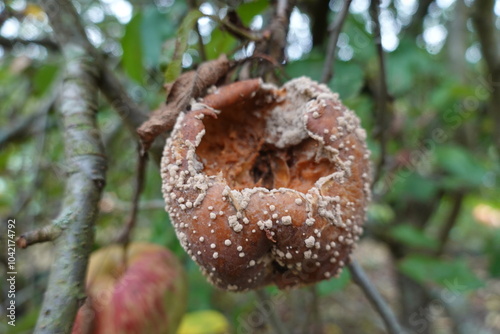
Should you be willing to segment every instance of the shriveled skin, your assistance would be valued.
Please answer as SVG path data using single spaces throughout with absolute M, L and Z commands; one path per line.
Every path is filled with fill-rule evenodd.
M 312 283 L 338 275 L 361 233 L 367 204 L 369 200 L 369 155 L 365 142 L 365 132 L 360 128 L 359 119 L 339 101 L 337 95 L 330 92 L 327 87 L 304 77 L 289 82 L 280 89 L 257 80 L 242 81 L 224 87 L 191 106 L 191 110 L 181 115 L 165 147 L 162 168 L 163 191 L 168 211 L 182 245 L 212 283 L 221 288 L 238 291 L 257 288 L 273 283 L 282 288 Z

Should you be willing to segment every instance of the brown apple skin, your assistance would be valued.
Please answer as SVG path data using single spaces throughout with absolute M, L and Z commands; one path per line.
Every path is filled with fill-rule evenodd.
M 79 309 L 72 332 L 74 334 L 135 334 L 162 333 L 166 334 L 175 333 L 186 308 L 187 293 L 186 276 L 182 266 L 173 254 L 162 246 L 146 243 L 132 243 L 125 249 L 121 246 L 115 245 L 100 249 L 91 255 L 87 275 L 87 299 L 84 305 Z

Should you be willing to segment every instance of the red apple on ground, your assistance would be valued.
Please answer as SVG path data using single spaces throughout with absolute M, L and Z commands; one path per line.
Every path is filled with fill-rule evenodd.
M 91 255 L 86 280 L 88 297 L 84 305 L 79 309 L 72 332 L 74 334 L 150 334 L 160 334 L 175 333 L 181 318 L 185 311 L 187 294 L 186 277 L 182 266 L 173 254 L 168 250 L 158 245 L 145 243 L 131 243 L 126 249 L 121 246 L 115 245 L 98 250 Z

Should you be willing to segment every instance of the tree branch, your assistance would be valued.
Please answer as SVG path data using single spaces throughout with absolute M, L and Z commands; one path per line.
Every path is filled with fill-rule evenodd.
M 439 241 L 439 245 L 436 251 L 436 256 L 440 256 L 443 253 L 448 240 L 452 229 L 455 225 L 459 216 L 463 201 L 464 197 L 464 192 L 458 192 L 453 195 L 452 202 L 452 207 L 443 227 L 439 234 L 438 241 Z
M 267 28 L 270 34 L 269 38 L 258 41 L 255 48 L 254 55 L 259 54 L 269 55 L 273 59 L 274 59 L 280 64 L 286 60 L 285 51 L 289 26 L 289 18 L 293 9 L 295 4 L 295 0 L 277 0 L 275 6 L 273 16 Z M 259 71 L 258 76 L 264 77 L 265 81 L 272 82 L 276 81 L 274 75 L 274 69 L 271 63 L 265 63 L 263 64 L 259 64 Z
M 353 281 L 360 287 L 371 304 L 380 315 L 384 322 L 389 334 L 402 334 L 403 332 L 393 312 L 366 275 L 363 270 L 355 260 L 351 260 L 348 265 Z
M 48 225 L 40 229 L 22 234 L 17 238 L 16 243 L 18 247 L 22 248 L 26 248 L 31 245 L 35 244 L 49 241 L 53 241 L 60 236 L 62 231 L 60 227 L 55 224 L 51 224 L 53 225 Z
M 274 331 L 274 333 L 279 334 L 284 334 L 288 333 L 286 328 L 279 317 L 276 313 L 274 308 L 270 307 L 268 312 L 266 314 L 268 317 L 269 322 Z M 270 304 L 270 299 L 266 292 L 262 289 L 259 289 L 255 291 L 255 292 L 259 301 L 263 306 L 268 306 L 266 305 Z
M 324 63 L 323 70 L 323 75 L 321 81 L 323 83 L 327 83 L 333 78 L 334 72 L 335 52 L 337 48 L 337 44 L 339 36 L 348 13 L 350 5 L 353 0 L 346 0 L 341 10 L 337 15 L 333 23 L 329 26 L 328 31 L 330 32 L 330 36 L 327 49 L 327 55 Z
M 434 0 L 420 0 L 422 1 L 418 1 L 418 7 L 416 12 L 413 16 L 411 23 L 404 29 L 407 32 L 412 36 L 416 36 L 422 32 L 423 24 L 424 19 L 428 12 L 430 6 Z
M 42 39 L 30 40 L 19 38 L 15 38 L 11 39 L 0 36 L 0 46 L 1 46 L 7 49 L 11 49 L 13 48 L 15 44 L 36 44 L 45 47 L 50 50 L 54 51 L 58 51 L 59 50 L 59 46 L 53 41 L 49 39 Z
M 115 74 L 110 70 L 101 53 L 91 44 L 86 35 L 78 14 L 69 0 L 42 0 L 41 2 L 45 12 L 48 16 L 57 40 L 60 45 L 65 45 L 72 44 L 85 50 L 87 54 L 93 57 L 94 65 L 98 71 L 98 77 L 97 84 L 111 105 L 120 116 L 128 129 L 134 137 L 138 138 L 136 130 L 142 123 L 148 119 L 148 113 L 143 110 L 129 95 Z M 160 161 L 165 138 L 161 138 L 151 147 L 151 152 L 153 157 L 156 162 Z
M 67 333 L 71 330 L 80 299 L 84 296 L 84 281 L 88 258 L 93 244 L 94 234 L 94 224 L 98 211 L 98 204 L 105 181 L 106 160 L 95 118 L 97 95 L 95 80 L 96 76 L 94 63 L 86 54 L 85 50 L 70 42 L 62 47 L 67 62 L 66 80 L 63 86 L 60 109 L 63 119 L 65 138 L 65 152 L 68 176 L 61 213 L 54 223 L 54 228 L 61 228 L 61 234 L 55 241 L 55 261 L 52 266 L 48 284 L 35 333 Z
M 58 218 L 53 222 L 54 228 L 61 228 L 61 233 L 55 241 L 55 261 L 52 265 L 48 284 L 39 318 L 34 333 L 70 333 L 80 301 L 84 294 L 84 280 L 88 259 L 94 240 L 94 224 L 98 211 L 98 204 L 105 181 L 106 160 L 96 122 L 97 90 L 95 59 L 88 54 L 89 42 L 72 35 L 75 29 L 83 30 L 69 13 L 76 12 L 69 1 L 42 0 L 41 4 L 48 15 L 66 61 L 66 79 L 62 87 L 60 111 L 63 119 L 67 180 L 62 208 Z
M 482 54 L 487 65 L 490 69 L 494 69 L 499 65 L 500 61 L 499 57 L 500 53 L 500 48 L 498 45 L 498 38 L 496 35 L 497 32 L 495 26 L 494 17 L 494 0 L 479 0 L 475 2 L 475 8 L 473 15 L 473 19 L 476 26 L 479 40 L 480 41 Z
M 494 130 L 494 139 L 497 148 L 500 147 L 500 113 L 497 108 L 500 104 L 500 51 L 498 31 L 495 27 L 494 6 L 495 0 L 478 0 L 474 2 L 475 6 L 474 10 L 473 19 L 481 46 L 481 51 L 486 64 L 489 75 L 486 79 L 488 81 L 490 93 L 490 102 L 489 111 L 495 123 Z
M 370 14 L 374 23 L 373 32 L 378 56 L 379 78 L 376 93 L 376 103 L 377 107 L 376 122 L 376 135 L 378 136 L 380 143 L 380 157 L 376 167 L 375 174 L 373 180 L 373 185 L 380 178 L 384 165 L 385 165 L 387 140 L 388 124 L 387 116 L 388 112 L 387 108 L 388 100 L 388 94 L 386 76 L 386 70 L 383 47 L 381 41 L 381 28 L 379 18 L 380 14 L 379 10 L 380 0 L 372 0 L 370 6 Z

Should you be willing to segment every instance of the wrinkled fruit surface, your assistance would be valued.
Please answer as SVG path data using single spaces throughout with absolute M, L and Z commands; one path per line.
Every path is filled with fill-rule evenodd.
M 154 333 L 171 334 L 175 333 L 185 311 L 187 294 L 186 278 L 182 266 L 172 253 L 159 245 L 144 243 L 131 243 L 125 252 L 122 246 L 115 245 L 100 249 L 91 255 L 87 275 L 87 301 L 78 311 L 72 333 L 115 334 L 131 334 Z
M 370 194 L 369 155 L 365 142 L 366 135 L 356 115 L 342 104 L 338 97 L 325 86 L 303 77 L 291 81 L 279 88 L 256 79 L 238 82 L 218 89 L 198 102 L 191 104 L 189 110 L 181 114 L 165 147 L 161 170 L 166 207 L 181 244 L 211 282 L 221 288 L 238 291 L 256 288 L 273 283 L 282 288 L 312 283 L 335 276 L 340 272 L 360 235 Z

